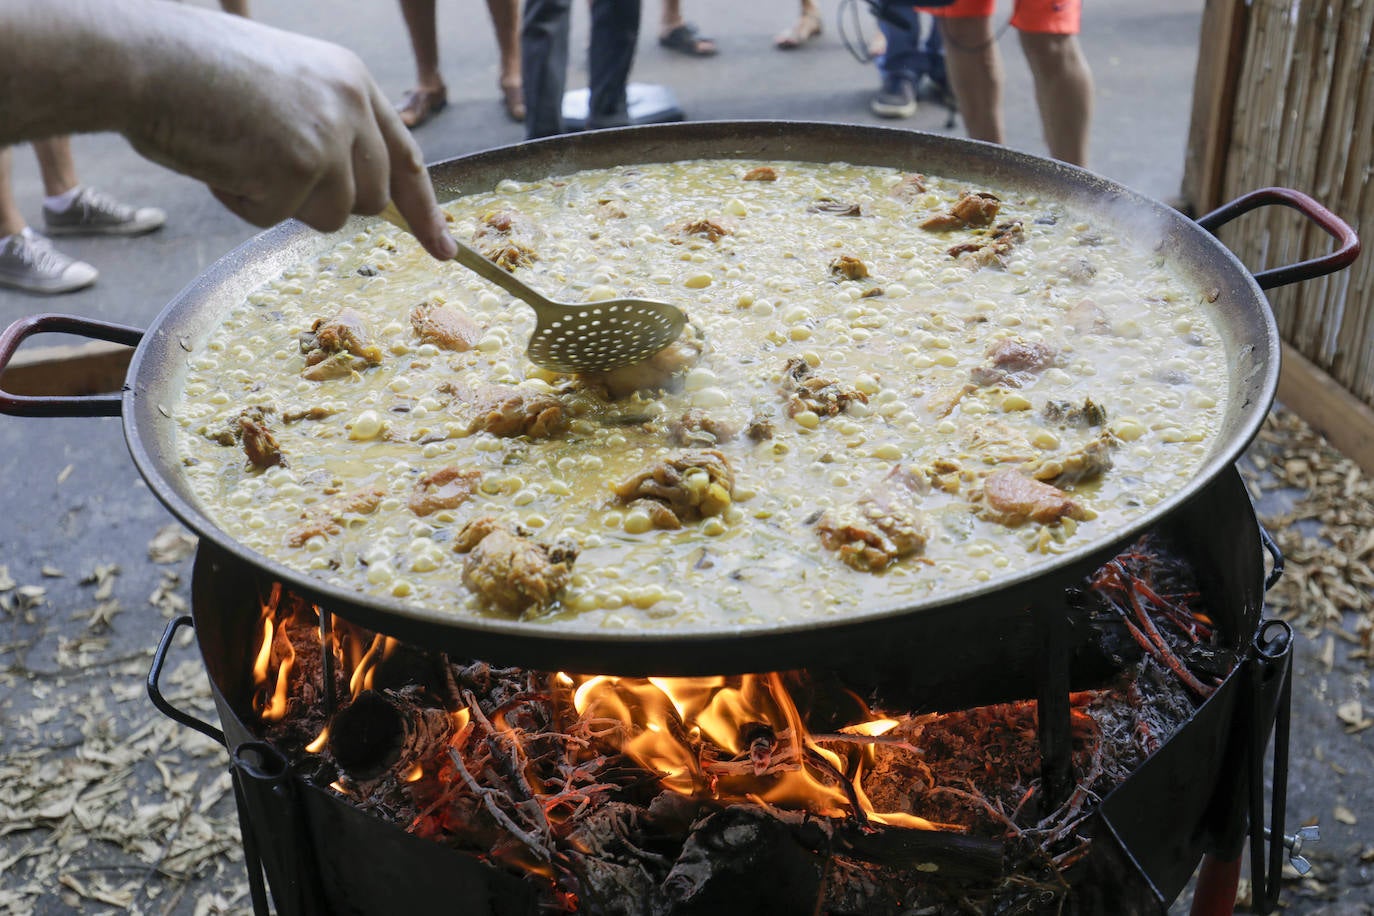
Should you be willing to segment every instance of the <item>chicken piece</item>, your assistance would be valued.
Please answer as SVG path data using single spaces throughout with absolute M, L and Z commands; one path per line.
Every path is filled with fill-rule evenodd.
M 482 329 L 463 312 L 436 299 L 428 299 L 411 310 L 409 317 L 413 328 L 422 341 L 435 344 L 441 348 L 458 352 L 465 352 L 473 348 L 482 335 Z
M 563 403 L 557 397 L 513 386 L 488 385 L 469 393 L 469 397 L 461 399 L 462 407 L 469 415 L 468 434 L 484 431 L 500 437 L 528 436 L 532 438 L 548 438 L 561 432 L 567 424 Z
M 951 386 L 938 390 L 927 399 L 926 406 L 933 416 L 940 419 L 948 417 L 966 396 L 977 390 L 977 385 L 965 384 L 957 386 Z
M 337 496 L 301 513 L 301 522 L 287 531 L 285 540 L 288 546 L 298 549 L 313 537 L 339 534 L 349 516 L 368 515 L 375 511 L 385 496 L 385 491 L 372 487 Z
M 451 465 L 419 478 L 408 500 L 408 507 L 416 516 L 424 517 L 441 510 L 456 508 L 472 496 L 480 482 L 482 474 L 477 470 L 465 470 Z
M 317 405 L 301 409 L 285 411 L 282 415 L 283 422 L 289 424 L 304 420 L 319 420 L 328 418 L 339 411 Z
M 774 434 L 773 422 L 769 417 L 759 414 L 754 414 L 745 430 L 746 437 L 755 442 L 760 442 L 772 439 Z
M 329 380 L 349 377 L 366 369 L 372 364 L 365 359 L 346 352 L 339 352 L 327 356 L 302 370 L 301 376 L 308 380 L 320 382 Z
M 931 216 L 918 224 L 919 228 L 929 231 L 948 231 L 956 229 L 986 227 L 992 225 L 1000 209 L 1000 199 L 991 193 L 976 191 L 964 191 L 947 212 Z
M 1042 524 L 1051 524 L 1065 517 L 1079 521 L 1088 520 L 1093 515 L 1056 487 L 1033 479 L 1017 470 L 1003 469 L 991 473 L 984 482 L 983 497 L 990 519 L 1012 528 L 1029 520 Z
M 793 357 L 786 363 L 783 392 L 787 399 L 785 410 L 789 418 L 808 410 L 822 417 L 832 417 L 842 412 L 853 402 L 867 403 L 867 395 L 857 389 L 843 385 L 836 380 L 815 375 L 807 362 L 799 357 Z
M 278 465 L 285 466 L 286 460 L 274 435 L 266 424 L 264 413 L 261 409 L 252 409 L 240 415 L 238 421 L 239 436 L 246 455 L 251 465 L 259 470 Z
M 1061 489 L 1072 487 L 1081 482 L 1099 477 L 1113 467 L 1111 452 L 1117 445 L 1117 440 L 1111 433 L 1106 432 L 1079 448 L 1065 455 L 1049 457 L 1028 468 L 1032 476 L 1038 480 L 1050 483 Z
M 655 500 L 668 507 L 680 522 L 719 515 L 732 504 L 733 474 L 723 453 L 713 449 L 683 450 L 674 457 L 658 462 L 648 469 L 635 474 L 615 486 L 614 491 L 620 502 L 627 505 L 639 499 Z
M 536 229 L 521 214 L 508 210 L 499 210 L 484 214 L 473 236 L 474 244 L 483 255 L 511 273 L 518 267 L 529 267 L 539 258 L 535 248 Z
M 892 198 L 910 203 L 927 191 L 926 177 L 921 174 L 906 174 L 893 187 L 889 193 Z
M 1039 452 L 1020 431 L 1000 420 L 992 419 L 970 427 L 966 440 L 968 453 L 978 457 L 984 464 L 1024 463 L 1035 459 Z
M 639 391 L 663 390 L 669 388 L 677 377 L 695 365 L 701 358 L 704 347 L 692 326 L 688 325 L 679 339 L 643 362 L 610 371 L 583 374 L 582 378 L 589 383 L 603 387 L 609 400 L 619 400 Z
M 579 550 L 570 540 L 560 539 L 551 546 L 535 542 L 522 531 L 512 530 L 487 516 L 469 522 L 457 535 L 454 552 L 466 554 L 462 576 L 463 583 L 492 608 L 513 617 L 526 618 L 548 610 L 568 583 Z
M 952 257 L 961 258 L 981 267 L 999 267 L 1005 265 L 1005 257 L 1024 237 L 1023 224 L 1019 219 L 997 225 L 991 235 L 980 241 L 965 243 L 951 247 L 947 253 Z
M 842 255 L 830 261 L 829 268 L 830 275 L 851 281 L 866 278 L 870 275 L 867 266 L 858 258 L 847 255 Z
M 1042 342 L 1030 341 L 1020 338 L 1004 338 L 994 343 L 985 353 L 989 364 L 973 368 L 969 373 L 974 384 L 985 387 L 1002 383 L 1010 387 L 1021 387 L 1029 381 L 1033 375 L 1053 366 L 1058 355 L 1057 350 Z
M 634 500 L 627 504 L 629 510 L 640 509 L 646 512 L 654 528 L 662 530 L 677 530 L 682 528 L 682 522 L 670 507 L 664 503 L 654 499 L 643 498 Z
M 734 234 L 734 227 L 724 219 L 702 218 L 668 226 L 668 231 L 678 237 L 669 240 L 675 244 L 681 244 L 688 237 L 694 236 L 702 237 L 714 244 L 726 236 Z
M 820 197 L 806 209 L 808 213 L 816 213 L 829 214 L 844 217 L 858 217 L 862 216 L 861 204 L 849 203 L 826 197 Z
M 778 176 L 776 171 L 773 167 L 764 165 L 753 168 L 749 170 L 742 176 L 742 180 L 747 181 L 776 181 Z
M 816 528 L 824 546 L 837 552 L 841 560 L 856 570 L 878 572 L 899 559 L 921 553 L 929 538 L 929 521 L 919 507 L 927 488 L 925 477 L 898 464 L 889 474 L 859 498 L 855 505 L 824 511 L 816 522 Z
M 1041 415 L 1048 421 L 1062 427 L 1071 428 L 1085 428 L 1101 426 L 1107 421 L 1107 410 L 1088 397 L 1081 406 L 1074 406 L 1071 402 L 1060 400 L 1047 401 Z
M 301 351 L 305 354 L 307 367 L 312 367 L 340 354 L 348 354 L 362 361 L 366 365 L 379 365 L 382 359 L 382 350 L 372 340 L 365 320 L 361 314 L 354 309 L 345 307 L 332 319 L 319 318 L 313 324 L 311 330 L 300 335 L 299 340 Z
M 711 416 L 699 408 L 688 408 L 680 417 L 669 424 L 668 431 L 668 440 L 674 444 L 698 447 L 715 445 L 733 438 L 740 431 L 735 425 Z
M 612 199 L 600 199 L 597 204 L 596 215 L 602 219 L 623 219 L 628 217 L 627 211 L 616 201 Z
M 1069 326 L 1080 334 L 1108 334 L 1111 330 L 1111 325 L 1105 313 L 1093 300 L 1085 298 L 1070 307 L 1065 314 Z

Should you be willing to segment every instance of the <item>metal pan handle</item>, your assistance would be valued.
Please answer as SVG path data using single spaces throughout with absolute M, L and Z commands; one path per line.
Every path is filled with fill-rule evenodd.
M 1261 289 L 1269 289 L 1326 275 L 1348 267 L 1359 254 L 1361 245 L 1355 231 L 1344 221 L 1306 194 L 1282 187 L 1271 187 L 1256 190 L 1242 196 L 1197 219 L 1198 225 L 1215 235 L 1218 228 L 1245 213 L 1266 205 L 1285 205 L 1300 212 L 1338 241 L 1339 247 L 1331 253 L 1284 267 L 1273 268 L 1256 273 L 1254 277 Z
M 161 674 L 173 639 L 178 629 L 184 626 L 194 626 L 191 615 L 182 615 L 169 622 L 155 652 L 147 679 L 147 691 L 154 706 L 165 715 L 174 720 L 205 735 L 220 744 L 227 747 L 225 735 L 221 730 L 172 705 L 162 694 L 160 686 Z
M 40 333 L 66 333 L 135 347 L 143 338 L 143 331 L 137 328 L 64 314 L 41 314 L 16 320 L 0 334 L 0 376 L 7 369 L 21 343 L 30 336 Z M 122 394 L 75 396 L 29 396 L 12 394 L 0 388 L 0 413 L 15 416 L 48 417 L 77 417 L 118 416 L 121 412 Z

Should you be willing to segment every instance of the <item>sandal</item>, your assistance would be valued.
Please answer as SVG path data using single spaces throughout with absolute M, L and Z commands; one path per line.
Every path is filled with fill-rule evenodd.
M 717 54 L 717 48 L 713 39 L 701 35 L 697 27 L 689 23 L 682 23 L 659 38 L 659 44 L 664 47 L 693 57 L 709 57 Z
M 504 107 L 511 120 L 520 123 L 524 122 L 526 115 L 526 106 L 524 101 L 522 85 L 519 81 L 511 84 L 502 79 L 498 84 L 502 94 Z
M 419 127 L 437 113 L 445 108 L 447 104 L 446 87 L 441 86 L 438 90 L 428 90 L 419 88 L 411 89 L 397 106 L 397 111 L 403 124 L 412 129 Z
M 819 37 L 822 32 L 822 23 L 818 16 L 810 14 L 803 14 L 792 27 L 777 36 L 774 41 L 775 47 L 782 50 L 790 50 L 797 49 Z

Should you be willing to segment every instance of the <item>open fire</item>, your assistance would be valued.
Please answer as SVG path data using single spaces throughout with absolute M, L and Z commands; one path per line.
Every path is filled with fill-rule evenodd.
M 1043 791 L 1036 702 L 1028 700 L 942 713 L 924 711 L 899 689 L 895 705 L 879 686 L 860 697 L 843 671 L 782 672 L 699 678 L 635 678 L 498 668 L 427 652 L 333 617 L 277 586 L 262 602 L 261 641 L 255 650 L 251 711 L 259 736 L 285 753 L 297 774 L 400 828 L 528 877 L 548 910 L 595 913 L 795 912 L 882 913 L 914 908 L 1035 911 L 1071 904 L 1092 839 L 1087 828 L 1093 807 L 1185 721 L 1236 661 L 1217 638 L 1186 565 L 1156 540 L 1147 540 L 1108 564 L 1066 601 L 1097 634 L 1093 644 L 1111 671 L 1099 688 L 1070 694 L 1072 790 L 1060 800 Z

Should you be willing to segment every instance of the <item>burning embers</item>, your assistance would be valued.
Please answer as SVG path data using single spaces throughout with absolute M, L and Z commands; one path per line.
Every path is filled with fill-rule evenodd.
M 1095 804 L 1166 740 L 1234 660 L 1220 648 L 1181 565 L 1153 544 L 1143 544 L 1104 567 L 1070 605 L 1100 636 L 1101 650 L 1119 670 L 1108 688 L 1072 694 L 1069 719 L 1074 786 L 1066 798 L 1048 804 L 1040 787 L 1042 759 L 1035 702 L 1025 701 L 941 714 L 885 709 L 880 694 L 862 701 L 834 673 L 796 672 L 709 678 L 629 678 L 545 673 L 452 661 L 341 622 L 278 589 L 265 604 L 252 703 L 262 736 L 290 756 L 299 775 L 408 831 L 529 876 L 554 911 L 626 914 L 757 912 L 893 913 L 912 908 L 1042 908 L 1070 899 L 1091 846 L 1085 829 Z

